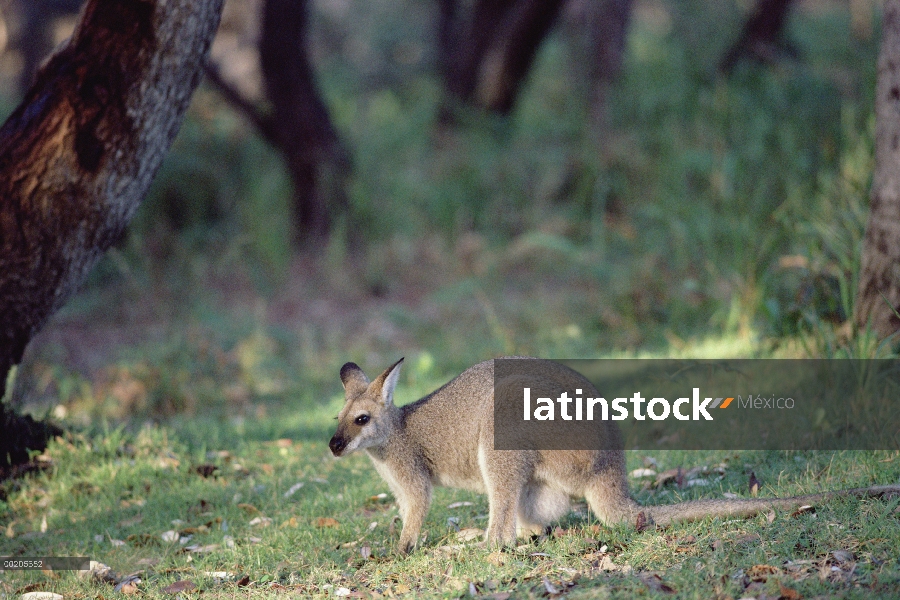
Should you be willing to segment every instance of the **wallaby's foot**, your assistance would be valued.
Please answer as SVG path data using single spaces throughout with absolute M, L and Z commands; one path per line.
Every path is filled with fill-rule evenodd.
M 411 553 L 416 547 L 416 540 L 406 540 L 402 539 L 398 543 L 397 554 L 402 555 L 407 555 Z

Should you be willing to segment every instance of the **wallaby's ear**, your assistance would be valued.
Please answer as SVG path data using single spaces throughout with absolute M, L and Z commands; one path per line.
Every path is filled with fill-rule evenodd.
M 392 404 L 393 400 L 393 393 L 399 378 L 400 368 L 404 358 L 402 358 L 395 363 L 383 372 L 375 382 L 381 384 L 381 393 L 382 401 L 387 405 Z
M 345 392 L 349 395 L 352 393 L 360 393 L 366 389 L 370 382 L 368 378 L 359 366 L 352 362 L 348 362 L 341 367 L 340 376 Z

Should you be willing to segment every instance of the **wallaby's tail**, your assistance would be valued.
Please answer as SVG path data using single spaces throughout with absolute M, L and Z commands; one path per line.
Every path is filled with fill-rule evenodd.
M 791 509 L 804 505 L 813 505 L 837 497 L 865 497 L 900 496 L 900 485 L 885 485 L 834 491 L 786 498 L 722 499 L 713 499 L 690 501 L 669 505 L 648 506 L 638 507 L 637 523 L 667 525 L 674 522 L 699 520 L 708 517 L 750 517 L 772 508 Z

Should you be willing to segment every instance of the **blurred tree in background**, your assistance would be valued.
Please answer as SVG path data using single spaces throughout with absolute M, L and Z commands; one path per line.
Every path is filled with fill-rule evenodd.
M 210 66 L 208 74 L 230 102 L 247 116 L 265 138 L 283 155 L 294 186 L 293 219 L 294 234 L 298 241 L 309 235 L 314 242 L 327 233 L 337 215 L 346 215 L 348 207 L 343 185 L 350 168 L 350 159 L 331 121 L 328 110 L 320 97 L 306 47 L 309 18 L 308 0 L 265 0 L 262 7 L 262 25 L 258 45 L 266 99 L 270 109 L 261 108 L 221 77 L 215 64 Z
M 900 0 L 889 0 L 884 3 L 883 34 L 878 65 L 878 78 L 875 102 L 876 123 L 874 180 L 872 184 L 870 210 L 862 251 L 862 262 L 857 304 L 856 325 L 864 329 L 870 326 L 879 337 L 895 336 L 900 329 L 900 227 Z

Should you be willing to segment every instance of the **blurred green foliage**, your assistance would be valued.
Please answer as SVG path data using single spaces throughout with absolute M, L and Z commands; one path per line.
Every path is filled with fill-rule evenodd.
M 599 140 L 589 134 L 585 59 L 574 40 L 577 24 L 563 20 L 544 45 L 515 111 L 507 119 L 463 110 L 454 126 L 440 126 L 436 119 L 442 96 L 435 46 L 436 7 L 428 3 L 349 0 L 317 4 L 310 47 L 325 100 L 355 166 L 347 181 L 348 210 L 325 245 L 297 256 L 290 247 L 290 180 L 278 155 L 211 89 L 201 88 L 178 138 L 122 247 L 111 251 L 63 315 L 88 315 L 146 304 L 157 320 L 171 322 L 168 340 L 126 350 L 118 365 L 147 388 L 143 411 L 162 416 L 212 406 L 239 406 L 252 411 L 255 400 L 313 397 L 334 385 L 334 373 L 345 359 L 388 364 L 403 354 L 434 357 L 434 383 L 481 359 L 511 352 L 551 357 L 792 354 L 869 356 L 879 351 L 876 340 L 842 326 L 852 311 L 873 161 L 873 105 L 878 39 L 852 36 L 849 7 L 843 3 L 809 2 L 796 6 L 787 33 L 799 51 L 797 58 L 766 66 L 742 63 L 728 80 L 713 70 L 740 27 L 745 10 L 738 2 L 637 2 L 622 73 L 609 97 L 607 126 Z M 202 345 L 215 347 L 224 360 L 203 360 Z M 879 15 L 872 5 L 872 24 L 877 33 Z M 286 307 L 285 296 L 296 298 L 298 307 Z

